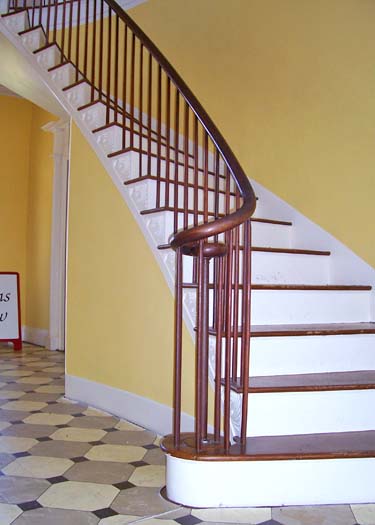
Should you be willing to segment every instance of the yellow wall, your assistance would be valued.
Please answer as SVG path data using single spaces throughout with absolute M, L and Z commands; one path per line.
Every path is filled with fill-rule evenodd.
M 67 344 L 67 370 L 69 374 L 85 378 L 129 391 L 171 406 L 172 396 L 173 314 L 173 300 L 162 274 L 147 243 L 120 194 L 94 153 L 77 128 L 73 126 L 71 144 L 70 197 L 69 214 Z M 185 335 L 186 347 L 186 365 L 191 377 L 193 351 L 190 336 Z M 190 390 L 185 410 L 192 412 Z
M 0 212 L 0 271 L 16 271 L 20 273 L 21 289 L 21 313 L 24 323 L 26 300 L 26 258 L 27 226 L 28 185 L 29 173 L 29 144 L 32 110 L 31 104 L 24 100 L 7 96 L 0 96 L 0 156 L 1 160 L 0 179 L 0 201 L 1 205 Z
M 161 49 L 184 78 L 223 132 L 248 174 L 287 201 L 346 244 L 375 267 L 375 246 L 371 230 L 374 218 L 373 204 L 375 193 L 375 79 L 374 69 L 375 41 L 374 35 L 375 2 L 367 0 L 239 0 L 151 0 L 131 10 L 130 14 Z
M 48 329 L 49 321 L 49 278 L 51 208 L 53 165 L 51 157 L 52 151 L 52 135 L 39 130 L 41 126 L 57 118 L 27 101 L 16 97 L 0 96 L 0 152 L 1 158 L 0 185 L 1 219 L 0 238 L 0 267 L 2 271 L 19 271 L 21 279 L 21 306 L 22 324 L 33 328 Z
M 53 133 L 42 131 L 41 126 L 58 118 L 37 106 L 32 105 L 32 112 L 30 144 L 29 183 L 27 223 L 28 227 L 27 236 L 27 272 L 26 325 L 34 328 L 49 329 L 49 304 L 51 224 L 52 211 L 53 167 Z

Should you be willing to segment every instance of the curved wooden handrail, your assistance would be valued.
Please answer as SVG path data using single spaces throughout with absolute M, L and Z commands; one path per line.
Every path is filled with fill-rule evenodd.
M 171 247 L 175 250 L 182 246 L 228 231 L 245 222 L 254 212 L 256 205 L 256 197 L 249 180 L 236 157 L 221 133 L 199 101 L 172 65 L 151 40 L 128 14 L 113 0 L 104 0 L 112 9 L 128 26 L 164 70 L 188 104 L 206 131 L 228 167 L 243 200 L 243 205 L 239 209 L 225 217 L 178 232 L 172 238 L 170 242 Z

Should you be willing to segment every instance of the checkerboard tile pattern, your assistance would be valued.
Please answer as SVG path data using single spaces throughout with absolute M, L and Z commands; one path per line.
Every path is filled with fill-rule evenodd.
M 118 525 L 139 522 L 149 525 L 206 525 L 223 524 L 276 525 L 356 525 L 375 525 L 375 505 L 226 509 L 191 509 L 170 503 L 159 494 L 165 483 L 165 458 L 159 447 L 159 437 L 149 431 L 83 404 L 70 402 L 64 399 L 64 354 L 26 345 L 21 352 L 15 352 L 8 346 L 0 343 L 0 525 Z

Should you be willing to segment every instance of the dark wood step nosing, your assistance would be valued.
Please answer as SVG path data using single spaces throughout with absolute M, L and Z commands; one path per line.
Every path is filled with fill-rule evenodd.
M 355 431 L 320 434 L 311 434 L 272 436 L 260 436 L 248 437 L 244 446 L 238 443 L 232 444 L 227 452 L 222 443 L 209 445 L 198 454 L 192 444 L 194 440 L 194 435 L 190 433 L 183 433 L 181 437 L 181 444 L 177 449 L 174 445 L 173 436 L 169 435 L 162 440 L 161 449 L 172 456 L 197 461 L 267 461 L 336 459 L 367 458 L 375 458 L 375 431 Z
M 54 46 L 59 50 L 59 49 L 56 43 L 55 42 L 51 42 L 33 51 L 33 54 L 36 54 Z
M 21 36 L 25 34 L 29 33 L 38 29 L 41 29 L 45 37 L 45 32 L 43 26 L 39 24 L 38 25 L 31 27 L 27 29 L 23 30 L 19 32 L 18 33 L 19 36 Z

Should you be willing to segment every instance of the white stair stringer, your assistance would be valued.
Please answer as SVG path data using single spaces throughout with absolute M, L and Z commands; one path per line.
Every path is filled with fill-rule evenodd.
M 245 461 L 193 461 L 180 459 L 167 455 L 167 485 L 169 499 L 191 506 L 231 506 L 340 503 L 362 503 L 375 501 L 373 478 L 375 463 L 373 458 L 355 458 L 323 460 Z M 174 288 L 173 277 L 173 253 L 158 250 L 157 246 L 168 241 L 167 226 L 171 219 L 167 213 L 144 215 L 139 214 L 141 196 L 123 183 L 138 173 L 138 158 L 134 152 L 125 154 L 118 158 L 108 158 L 107 154 L 119 148 L 118 136 L 105 133 L 100 139 L 91 131 L 105 124 L 105 114 L 100 103 L 81 111 L 76 109 L 90 101 L 90 87 L 83 82 L 63 92 L 64 82 L 71 83 L 74 69 L 60 75 L 56 73 L 61 68 L 48 72 L 59 61 L 59 50 L 55 45 L 32 54 L 34 43 L 24 42 L 15 33 L 29 28 L 24 12 L 0 20 L 1 30 L 34 66 L 42 80 L 70 114 L 106 169 L 131 211 L 149 244 L 172 292 Z M 281 433 L 336 432 L 344 429 L 352 431 L 374 428 L 375 422 L 372 409 L 375 399 L 373 390 L 343 391 L 334 392 L 315 392 L 268 394 L 251 394 L 250 402 L 249 435 Z M 355 278 L 355 284 L 375 284 L 375 272 L 328 234 L 312 224 L 294 209 L 290 216 L 291 207 L 279 199 L 276 208 L 267 205 L 268 192 L 258 184 L 255 191 L 260 196 L 257 216 L 294 221 L 292 226 L 253 223 L 254 245 L 267 246 L 261 242 L 268 235 L 268 246 L 280 248 L 302 247 L 331 250 L 338 248 L 337 268 L 328 261 L 322 273 L 329 282 L 351 284 Z M 373 292 L 353 292 L 355 303 L 350 302 L 351 292 L 321 292 L 313 299 L 307 297 L 308 292 L 282 291 L 254 291 L 254 319 L 257 324 L 288 323 L 374 321 L 375 313 Z M 281 342 L 274 338 L 269 342 L 260 338 L 252 344 L 259 347 L 259 355 L 265 345 L 269 354 L 265 363 L 259 364 L 258 375 L 282 373 L 290 363 L 290 373 L 303 373 L 304 366 L 311 372 L 310 367 L 352 370 L 359 366 L 373 367 L 371 352 L 374 337 L 354 339 L 356 347 L 337 338 L 338 343 L 325 336 L 321 338 L 293 338 L 318 350 L 317 361 L 308 365 L 302 355 L 294 359 L 299 350 L 286 338 Z M 184 319 L 193 338 L 195 321 L 195 289 L 184 292 Z M 233 394 L 232 427 L 236 431 L 236 418 L 241 402 L 241 394 Z M 290 351 L 285 364 L 281 365 L 271 354 L 288 346 Z M 306 232 L 312 232 L 313 244 L 308 244 Z M 342 349 L 341 364 L 337 365 L 336 357 Z M 262 265 L 261 261 L 256 273 L 261 279 Z M 279 279 L 271 267 L 268 272 Z M 359 277 L 352 277 L 358 267 Z M 289 414 L 294 411 L 295 415 L 289 419 Z M 327 414 L 320 420 L 322 411 Z

